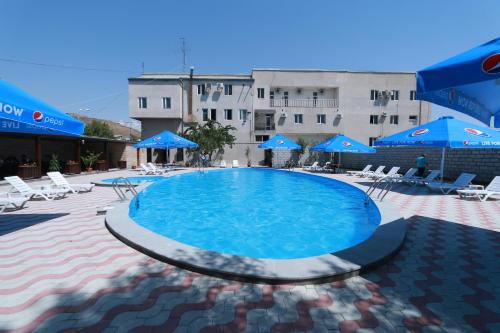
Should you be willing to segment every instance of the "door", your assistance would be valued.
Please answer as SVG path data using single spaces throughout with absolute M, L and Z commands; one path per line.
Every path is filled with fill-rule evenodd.
M 272 162 L 273 154 L 272 149 L 266 149 L 264 153 L 265 153 L 264 160 L 264 165 L 270 167 L 272 167 Z
M 266 114 L 265 123 L 265 130 L 271 130 L 272 128 L 272 115 L 270 114 Z

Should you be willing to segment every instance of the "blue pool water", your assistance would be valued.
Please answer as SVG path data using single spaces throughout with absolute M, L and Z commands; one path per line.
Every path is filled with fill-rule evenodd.
M 162 176 L 138 176 L 136 177 L 126 177 L 133 185 L 140 184 L 146 182 L 153 182 L 164 179 L 166 178 Z M 101 181 L 107 183 L 111 183 L 113 182 L 115 178 L 109 178 L 108 179 L 104 179 Z
M 129 215 L 138 224 L 156 233 L 188 245 L 221 253 L 261 258 L 287 259 L 309 257 L 335 252 L 355 245 L 368 238 L 380 224 L 380 214 L 372 201 L 365 207 L 363 192 L 345 183 L 317 176 L 270 169 L 228 169 L 210 171 L 206 173 L 190 173 L 167 178 L 151 185 L 139 194 L 140 208 L 136 208 L 135 202 L 130 202 Z

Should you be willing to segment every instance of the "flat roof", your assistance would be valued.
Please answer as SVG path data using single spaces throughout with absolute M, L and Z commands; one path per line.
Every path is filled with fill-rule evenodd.
M 268 68 L 256 68 L 251 70 L 252 72 L 259 71 L 264 71 L 287 72 L 315 72 L 338 73 L 345 73 L 366 74 L 416 74 L 416 72 L 408 71 L 386 71 L 364 70 L 342 70 L 320 69 L 290 69 Z

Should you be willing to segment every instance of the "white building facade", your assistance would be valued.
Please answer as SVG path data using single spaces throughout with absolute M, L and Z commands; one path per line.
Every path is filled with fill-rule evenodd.
M 429 121 L 431 116 L 431 104 L 415 99 L 416 82 L 415 73 L 397 72 L 365 72 L 310 70 L 254 69 L 250 75 L 213 74 L 145 74 L 129 80 L 129 116 L 142 122 L 142 138 L 150 137 L 166 129 L 176 132 L 182 132 L 192 123 L 203 123 L 212 118 L 224 125 L 231 125 L 235 127 L 236 144 L 232 148 L 228 147 L 220 158 L 228 160 L 237 159 L 246 164 L 250 159 L 253 164 L 266 164 L 266 154 L 256 146 L 276 134 L 283 134 L 295 140 L 302 139 L 311 145 L 338 134 L 343 134 L 366 144 L 371 144 L 377 138 L 395 133 Z M 162 151 L 152 151 L 148 153 L 148 160 L 163 162 L 168 158 Z M 169 155 L 168 160 L 181 160 L 186 157 L 181 152 Z

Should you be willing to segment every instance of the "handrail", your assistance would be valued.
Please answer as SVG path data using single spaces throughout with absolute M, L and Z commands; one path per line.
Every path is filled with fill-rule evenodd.
M 130 180 L 124 177 L 118 177 L 113 180 L 112 185 L 113 189 L 118 196 L 121 202 L 127 199 L 127 197 L 120 184 L 121 182 L 124 183 L 127 190 L 131 192 L 134 198 L 138 197 L 138 193 L 135 188 L 130 181 Z M 136 201 L 136 205 L 138 208 L 139 203 L 137 199 Z

